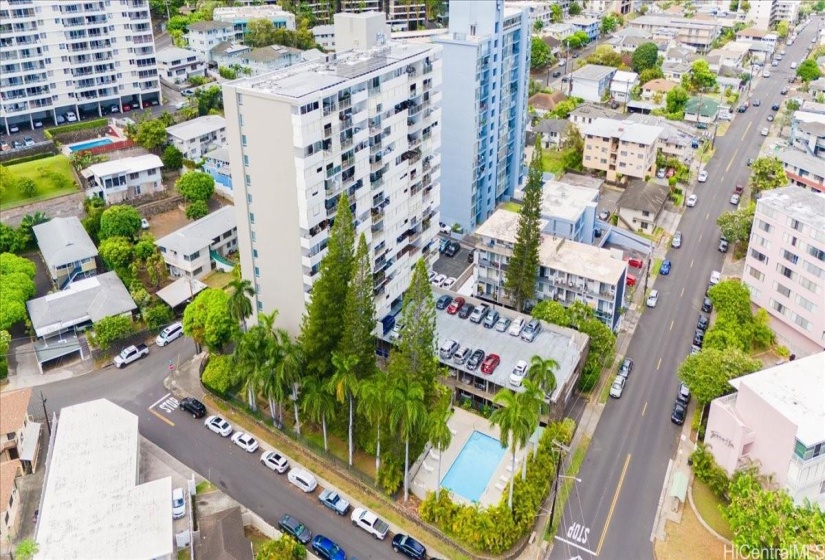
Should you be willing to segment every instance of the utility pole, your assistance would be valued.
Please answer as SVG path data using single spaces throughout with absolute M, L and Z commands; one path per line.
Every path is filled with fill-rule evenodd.
M 554 440 L 553 439 L 552 445 L 558 448 L 556 471 L 556 478 L 554 484 L 553 500 L 552 502 L 550 514 L 549 527 L 553 526 L 554 515 L 556 506 L 556 501 L 558 493 L 559 481 L 562 477 L 561 470 L 562 452 L 569 454 L 570 448 Z
M 44 414 L 46 422 L 49 435 L 50 437 L 51 435 L 51 429 L 50 422 L 46 406 L 47 400 L 44 396 L 41 390 L 40 392 L 40 396 Z

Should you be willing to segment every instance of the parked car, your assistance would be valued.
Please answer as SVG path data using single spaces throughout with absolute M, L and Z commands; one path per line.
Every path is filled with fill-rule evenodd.
M 523 381 L 527 374 L 528 364 L 525 360 L 519 360 L 513 370 L 510 376 L 509 381 L 510 385 L 517 387 L 521 386 Z
M 29 136 L 25 136 L 24 139 L 24 145 L 27 147 L 34 146 L 35 144 L 34 140 Z
M 765 137 L 768 136 L 769 132 L 769 128 L 765 127 L 761 130 L 761 136 Z
M 678 425 L 683 425 L 685 420 L 687 411 L 686 406 L 681 403 L 677 402 L 674 405 L 673 411 L 671 417 L 672 422 Z
M 789 90 L 788 86 L 783 86 L 780 92 L 781 95 L 786 95 L 789 91 Z
M 522 332 L 521 339 L 527 342 L 533 342 L 538 335 L 542 329 L 541 322 L 537 319 L 531 319 Z
M 250 434 L 239 431 L 232 436 L 231 441 L 249 453 L 255 452 L 259 447 L 257 440 Z
M 478 324 L 482 322 L 489 310 L 489 306 L 485 304 L 481 304 L 475 308 L 469 318 L 471 322 Z
M 738 206 L 741 197 L 737 194 L 732 194 L 729 201 L 732 205 Z
M 439 231 L 444 234 L 449 235 L 451 232 L 451 227 L 446 224 L 442 222 L 439 222 Z
M 509 328 L 508 333 L 512 336 L 520 336 L 525 324 L 524 318 L 518 317 L 512 322 Z
M 317 480 L 313 475 L 305 470 L 298 468 L 292 468 L 287 475 L 288 481 L 306 493 L 311 493 L 317 488 Z
M 632 258 L 628 258 L 627 262 L 630 267 L 638 268 L 642 268 L 643 264 L 643 260 L 639 258 L 635 257 L 630 257 Z
M 441 282 L 440 287 L 447 289 L 452 288 L 456 282 L 458 280 L 454 277 L 447 277 L 446 279 Z
M 701 309 L 704 312 L 711 312 L 713 306 L 712 302 L 709 297 L 705 297 L 702 304 Z
M 471 315 L 475 309 L 475 305 L 468 303 L 461 307 L 461 309 L 458 314 L 459 318 L 463 319 L 467 319 Z
M 467 362 L 466 366 L 468 370 L 476 370 L 479 366 L 484 360 L 485 356 L 485 352 L 481 349 L 477 349 L 473 351 Z
M 773 103 L 771 107 L 773 111 L 778 111 L 780 107 L 780 104 L 778 103 Z
M 557 70 L 553 72 L 552 75 L 553 78 L 557 78 L 561 75 L 561 71 Z
M 721 280 L 721 273 L 718 271 L 713 270 L 711 274 L 710 279 L 710 284 L 713 285 L 718 284 Z
M 676 400 L 686 406 L 687 406 L 690 400 L 691 396 L 689 388 L 683 383 L 680 383 L 678 388 Z
M 671 242 L 671 246 L 674 248 L 680 248 L 682 243 L 682 235 L 681 231 L 676 231 L 673 237 Z
M 326 536 L 321 535 L 317 535 L 312 539 L 311 548 L 316 554 L 324 560 L 346 560 L 346 554 L 340 546 Z
M 413 538 L 404 534 L 397 534 L 393 539 L 392 544 L 393 550 L 397 553 L 401 553 L 410 558 L 417 560 L 424 560 L 426 557 L 426 549 L 423 545 Z
M 700 330 L 697 329 L 694 334 L 692 342 L 693 345 L 702 348 L 703 344 L 704 332 Z
M 452 301 L 447 308 L 447 313 L 453 315 L 457 314 L 461 310 L 465 303 L 465 299 L 462 297 L 456 297 Z
M 206 413 L 206 409 L 202 402 L 192 397 L 186 397 L 180 401 L 179 408 L 185 412 L 192 414 L 194 418 L 202 418 Z
M 736 184 L 734 191 L 734 194 L 738 194 L 740 195 L 742 194 L 744 189 L 744 185 L 742 184 Z
M 439 350 L 439 355 L 442 359 L 446 360 L 451 359 L 458 349 L 460 345 L 455 340 L 449 339 L 443 342 Z
M 637 280 L 635 276 L 631 274 L 628 274 L 626 278 L 626 285 L 630 287 L 635 286 L 637 282 Z
M 500 363 L 500 357 L 496 354 L 488 354 L 484 360 L 481 366 L 481 372 L 485 374 L 492 374 Z
M 491 329 L 496 325 L 499 320 L 499 315 L 498 311 L 494 310 L 490 310 L 486 315 L 483 322 L 483 326 L 486 328 Z
M 704 170 L 699 173 L 697 180 L 699 183 L 703 183 L 707 181 L 708 175 L 707 171 Z
M 495 328 L 497 332 L 506 332 L 511 322 L 509 318 L 501 316 L 496 323 Z
M 621 398 L 623 391 L 625 383 L 625 378 L 617 376 L 611 386 L 610 393 L 610 397 L 617 398 Z
M 395 322 L 393 327 L 388 336 L 390 341 L 395 342 L 400 339 L 402 330 L 404 326 L 400 319 Z
M 149 355 L 149 348 L 144 344 L 140 344 L 136 345 L 131 345 L 123 349 L 118 356 L 114 358 L 113 363 L 117 368 L 121 368 L 144 357 Z
M 460 246 L 458 242 L 454 241 L 450 241 L 444 251 L 444 255 L 450 258 L 454 257 L 458 254 L 460 250 Z
M 704 315 L 700 315 L 697 324 L 696 328 L 703 331 L 706 331 L 709 326 L 709 321 L 708 317 Z
M 472 351 L 470 347 L 463 346 L 458 349 L 453 356 L 453 360 L 455 363 L 460 365 L 465 363 Z
M 164 328 L 156 338 L 156 345 L 162 347 L 179 338 L 184 335 L 182 323 L 176 322 Z
M 173 519 L 179 519 L 185 516 L 186 512 L 185 498 L 183 488 L 175 488 L 172 493 L 172 513 Z
M 450 295 L 443 295 L 439 297 L 436 303 L 436 307 L 439 311 L 445 309 L 449 306 L 453 299 Z
M 119 106 L 117 105 L 111 105 L 109 109 L 109 112 L 112 113 L 119 113 L 120 111 Z
M 664 260 L 660 266 L 659 274 L 664 275 L 669 275 L 669 274 L 671 270 L 671 261 L 669 260 Z
M 276 451 L 264 451 L 260 458 L 261 463 L 268 468 L 280 474 L 285 473 L 289 467 L 289 462 L 283 455 Z
M 749 168 L 753 163 L 755 158 L 749 157 L 746 164 Z
M 718 247 L 718 250 L 721 252 L 726 253 L 728 249 L 728 244 L 727 240 L 723 239 L 720 239 Z
M 648 296 L 646 303 L 647 307 L 653 308 L 657 306 L 658 300 L 658 290 L 653 289 Z
M 384 540 L 389 529 L 388 524 L 381 519 L 374 513 L 364 508 L 354 508 L 351 518 L 353 525 L 361 528 L 373 536 L 376 540 Z
M 619 368 L 618 375 L 625 378 L 629 377 L 629 376 L 632 371 L 634 364 L 633 360 L 629 358 L 624 358 Z
M 443 282 L 447 279 L 446 275 L 442 274 L 438 274 L 431 280 L 431 284 L 435 286 L 441 286 L 442 282 Z
M 662 179 L 664 179 L 666 175 L 666 169 L 664 168 L 659 168 L 657 172 L 657 178 Z
M 285 533 L 290 535 L 303 545 L 306 545 L 310 540 L 312 535 L 309 529 L 301 522 L 295 518 L 287 514 L 284 514 L 280 517 L 278 525 L 280 530 Z
M 693 194 L 689 195 L 686 202 L 686 206 L 690 208 L 695 207 L 697 202 L 698 202 L 698 198 L 696 194 Z
M 75 113 L 71 111 L 65 114 L 66 121 L 69 122 L 76 122 L 78 119 Z
M 350 506 L 349 502 L 338 494 L 338 492 L 330 489 L 324 489 L 319 496 L 321 503 L 339 515 L 345 515 L 348 511 Z
M 233 430 L 231 424 L 221 417 L 216 415 L 212 415 L 207 418 L 204 423 L 205 427 L 223 437 L 229 436 Z

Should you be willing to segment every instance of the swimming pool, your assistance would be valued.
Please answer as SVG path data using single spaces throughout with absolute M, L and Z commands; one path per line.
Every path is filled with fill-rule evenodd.
M 102 138 L 95 140 L 69 145 L 68 147 L 71 152 L 76 152 L 80 151 L 87 150 L 101 146 L 112 144 L 114 142 L 108 138 Z
M 462 449 L 440 485 L 472 502 L 478 502 L 507 449 L 501 447 L 500 441 L 475 430 Z

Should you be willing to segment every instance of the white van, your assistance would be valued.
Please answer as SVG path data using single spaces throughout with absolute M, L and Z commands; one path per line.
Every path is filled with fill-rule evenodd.
M 176 322 L 163 329 L 156 339 L 157 346 L 162 347 L 184 335 L 182 325 L 180 322 Z
M 302 469 L 296 468 L 292 468 L 289 472 L 287 477 L 290 483 L 301 489 L 304 493 L 311 493 L 317 488 L 317 480 L 312 474 Z

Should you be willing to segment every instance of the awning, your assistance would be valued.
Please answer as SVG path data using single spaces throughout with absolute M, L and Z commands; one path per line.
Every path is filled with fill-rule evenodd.
M 37 455 L 37 451 L 41 429 L 41 424 L 36 422 L 27 422 L 20 439 L 19 451 L 21 460 L 30 462 L 34 461 Z
M 33 345 L 38 362 L 41 366 L 45 363 L 71 354 L 77 352 L 82 353 L 80 342 L 77 336 L 73 333 L 63 333 L 62 335 L 35 341 Z
M 196 279 L 180 278 L 171 284 L 162 289 L 157 292 L 157 296 L 173 308 L 189 300 L 202 291 L 207 288 L 207 285 Z
M 686 474 L 681 472 L 676 472 L 673 477 L 673 480 L 670 492 L 670 496 L 676 497 L 682 502 L 684 502 L 686 497 L 688 482 L 688 478 Z

